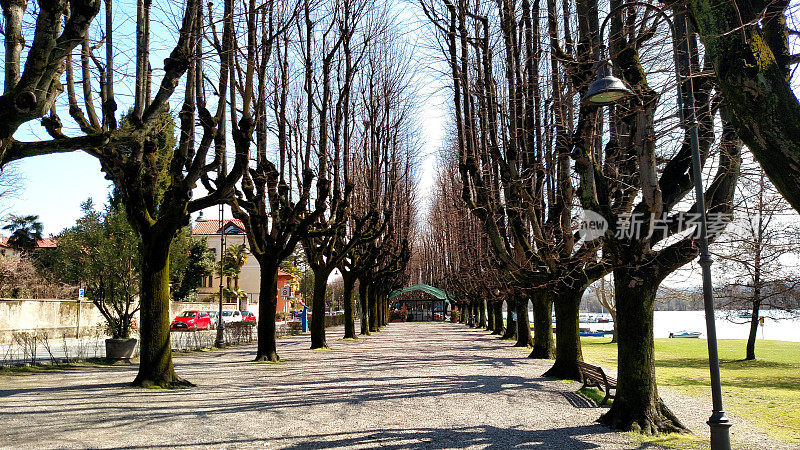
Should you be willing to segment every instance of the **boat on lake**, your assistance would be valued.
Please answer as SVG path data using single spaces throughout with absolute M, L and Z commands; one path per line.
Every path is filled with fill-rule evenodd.
M 580 336 L 593 337 L 602 337 L 606 334 L 602 331 L 589 331 L 587 332 L 580 332 Z
M 670 333 L 668 338 L 699 338 L 701 334 L 701 332 L 692 331 L 688 331 L 682 330 L 682 331 Z
M 579 331 L 579 335 L 581 336 L 592 337 L 603 337 L 605 334 L 605 332 L 601 330 L 595 331 L 596 330 L 591 330 L 587 328 L 580 328 Z

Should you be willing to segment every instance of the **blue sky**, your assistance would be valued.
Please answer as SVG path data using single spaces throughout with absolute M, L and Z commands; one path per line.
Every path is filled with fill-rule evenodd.
M 104 204 L 110 192 L 110 182 L 104 179 L 100 169 L 100 165 L 96 159 L 82 152 L 75 152 L 70 154 L 52 155 L 26 159 L 17 164 L 16 169 L 24 178 L 24 187 L 18 198 L 8 201 L 8 210 L 10 214 L 25 215 L 34 214 L 40 216 L 46 235 L 55 234 L 67 226 L 71 226 L 80 215 L 80 204 L 90 197 L 98 204 Z

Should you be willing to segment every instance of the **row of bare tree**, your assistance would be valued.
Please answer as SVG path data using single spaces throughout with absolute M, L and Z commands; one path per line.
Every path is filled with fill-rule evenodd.
M 5 82 L 0 104 L 0 166 L 23 158 L 79 150 L 96 157 L 125 207 L 127 218 L 141 239 L 141 363 L 134 385 L 171 387 L 189 384 L 174 372 L 169 340 L 169 246 L 177 232 L 189 223 L 191 213 L 225 202 L 244 223 L 251 251 L 261 268 L 261 289 L 258 360 L 277 361 L 275 323 L 278 266 L 300 243 L 315 275 L 311 330 L 312 348 L 325 347 L 325 288 L 330 272 L 339 267 L 349 288 L 346 304 L 348 337 L 355 337 L 352 296 L 355 280 L 360 280 L 364 332 L 374 331 L 387 320 L 381 294 L 398 283 L 410 251 L 414 209 L 415 155 L 417 147 L 412 65 L 397 48 L 404 44 L 391 8 L 371 0 L 338 0 L 330 3 L 307 0 L 225 0 L 215 5 L 194 0 L 168 5 L 173 11 L 155 9 L 149 0 L 137 1 L 133 31 L 112 0 L 66 0 L 39 3 L 35 8 L 17 0 L 1 2 L 4 15 Z M 178 146 L 166 145 L 159 132 L 174 123 L 169 101 L 177 102 Z M 23 141 L 38 120 L 49 135 L 47 140 Z
M 582 360 L 577 313 L 583 293 L 592 283 L 613 272 L 619 354 L 617 398 L 601 421 L 619 429 L 652 433 L 687 430 L 659 398 L 655 377 L 653 319 L 655 295 L 665 277 L 697 257 L 699 250 L 690 220 L 699 211 L 690 194 L 693 187 L 687 105 L 696 104 L 700 151 L 706 178 L 707 213 L 718 221 L 709 238 L 715 239 L 729 220 L 740 163 L 741 144 L 729 124 L 716 80 L 698 52 L 698 42 L 679 5 L 670 4 L 668 28 L 666 18 L 637 2 L 579 0 L 562 2 L 427 0 L 420 2 L 435 32 L 452 78 L 454 136 L 452 150 L 454 162 L 445 171 L 441 201 L 448 225 L 432 225 L 430 245 L 451 245 L 439 241 L 439 231 L 461 227 L 443 268 L 430 276 L 439 277 L 467 304 L 483 303 L 473 284 L 480 284 L 494 302 L 506 302 L 516 313 L 517 346 L 532 343 L 531 358 L 556 358 L 547 376 L 579 379 L 578 361 Z M 585 104 L 580 97 L 596 77 L 595 64 L 602 59 L 600 25 L 608 8 L 613 9 L 604 38 L 610 38 L 608 51 L 614 75 L 624 80 L 634 93 L 619 104 L 604 109 Z M 578 232 L 575 218 L 592 217 L 608 228 L 595 237 Z M 679 72 L 684 75 L 675 86 L 672 48 L 678 49 Z M 533 304 L 533 337 L 528 322 L 528 302 Z M 557 323 L 554 343 L 550 317 L 554 309 Z M 452 202 L 456 188 L 465 208 Z M 693 83 L 693 102 L 689 102 L 688 83 Z

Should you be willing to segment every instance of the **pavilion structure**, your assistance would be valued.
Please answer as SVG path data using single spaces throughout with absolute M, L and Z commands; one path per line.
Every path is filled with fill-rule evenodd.
M 389 296 L 391 315 L 390 320 L 399 321 L 412 321 L 416 322 L 427 321 L 444 321 L 449 311 L 448 306 L 451 300 L 451 298 L 446 291 L 426 284 L 418 284 L 393 291 Z

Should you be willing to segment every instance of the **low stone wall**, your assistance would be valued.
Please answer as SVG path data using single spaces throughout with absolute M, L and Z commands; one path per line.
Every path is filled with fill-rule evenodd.
M 11 341 L 14 333 L 25 332 L 46 332 L 52 337 L 60 337 L 64 335 L 71 337 L 76 337 L 78 316 L 78 300 L 48 299 L 0 299 L 0 343 L 7 343 Z M 102 315 L 91 301 L 80 301 L 80 325 L 79 330 L 81 336 L 92 336 L 98 332 L 104 332 L 105 321 Z M 172 301 L 170 305 L 170 320 L 186 310 L 219 311 L 219 302 L 180 302 Z M 236 303 L 223 303 L 223 310 L 236 310 L 238 306 Z M 326 327 L 329 319 L 334 319 L 339 316 L 330 316 L 326 318 Z M 257 307 L 251 306 L 254 313 L 258 318 Z M 139 320 L 137 312 L 135 320 Z
M 78 300 L 48 299 L 0 299 L 0 343 L 9 343 L 12 339 L 13 333 L 28 332 L 48 333 L 52 337 L 60 337 L 64 335 L 76 338 L 78 314 Z M 80 336 L 92 336 L 99 331 L 104 333 L 105 321 L 102 315 L 91 301 L 80 301 Z M 170 302 L 170 320 L 185 310 L 203 310 L 218 311 L 218 303 L 206 302 Z M 223 310 L 234 310 L 238 306 L 233 303 L 223 305 Z
M 53 336 L 60 336 L 64 334 L 75 338 L 78 324 L 78 313 L 80 309 L 80 334 L 85 337 L 94 334 L 98 329 L 103 327 L 104 321 L 100 312 L 91 302 L 83 301 L 79 303 L 75 300 L 49 299 L 0 299 L 0 342 L 10 342 L 13 332 L 46 332 Z

